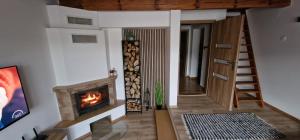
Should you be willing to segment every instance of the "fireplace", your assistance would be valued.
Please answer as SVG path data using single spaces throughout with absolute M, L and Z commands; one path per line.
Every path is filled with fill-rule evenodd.
M 55 92 L 62 122 L 61 120 L 54 128 L 66 130 L 68 133 L 68 139 L 78 139 L 91 131 L 90 124 L 105 117 L 109 117 L 111 121 L 115 121 L 119 119 L 125 115 L 125 100 L 117 100 L 116 95 L 116 87 L 115 83 L 117 76 L 113 75 L 106 78 L 74 84 L 71 85 L 59 86 L 54 87 L 53 90 Z
M 103 86 L 87 90 L 81 91 L 77 93 L 75 93 L 75 97 L 76 105 L 79 116 L 84 114 L 95 110 L 103 107 L 110 104 L 109 91 L 108 85 L 105 85 Z
M 56 94 L 57 100 L 59 105 L 59 109 L 62 120 L 74 120 L 80 117 L 84 117 L 83 113 L 84 114 L 88 112 L 93 112 L 93 110 L 97 111 L 103 109 L 101 108 L 106 108 L 103 106 L 108 106 L 115 105 L 117 101 L 116 96 L 115 81 L 117 77 L 115 76 L 110 76 L 110 77 L 102 79 L 90 81 L 85 82 L 71 85 L 63 86 L 58 86 L 53 89 Z M 85 102 L 88 101 L 88 103 Z

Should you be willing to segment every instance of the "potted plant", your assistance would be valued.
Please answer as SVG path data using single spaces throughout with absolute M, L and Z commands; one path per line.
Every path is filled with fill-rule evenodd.
M 156 109 L 160 110 L 160 108 L 161 110 L 163 105 L 164 99 L 164 98 L 162 86 L 160 82 L 157 82 L 155 88 L 155 97 Z

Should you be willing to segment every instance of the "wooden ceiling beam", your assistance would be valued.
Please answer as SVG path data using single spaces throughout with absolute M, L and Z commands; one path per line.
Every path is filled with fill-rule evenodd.
M 175 9 L 186 10 L 213 9 L 234 9 L 257 8 L 283 7 L 291 5 L 291 0 L 60 0 L 60 5 L 71 7 L 84 9 L 88 10 L 103 11 L 117 11 L 121 10 L 130 11 L 156 10 L 171 10 Z

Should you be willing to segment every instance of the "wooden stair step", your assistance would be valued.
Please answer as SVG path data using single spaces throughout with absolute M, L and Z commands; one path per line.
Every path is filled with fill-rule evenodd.
M 239 61 L 255 61 L 253 59 L 247 58 L 240 58 Z
M 262 100 L 256 97 L 239 97 L 239 101 L 242 102 L 257 102 L 260 101 L 258 102 L 262 101 Z
M 259 93 L 260 91 L 256 89 L 237 89 L 237 91 L 235 91 L 239 94 L 243 94 L 254 93 Z
M 241 46 L 253 46 L 250 44 L 241 44 Z
M 254 81 L 238 81 L 237 80 L 236 85 L 257 85 L 258 83 Z
M 238 68 L 249 68 L 254 69 L 256 67 L 252 66 L 238 66 Z
M 249 76 L 254 77 L 258 75 L 250 73 L 249 73 L 238 73 L 237 76 L 244 76 L 242 77 Z
M 243 62 L 247 62 L 251 64 L 247 65 L 239 65 L 237 66 L 238 70 L 245 69 L 249 69 L 252 71 L 247 73 L 245 72 L 241 72 L 236 74 L 236 76 L 246 77 L 253 78 L 253 81 L 238 81 L 235 83 L 236 89 L 235 88 L 234 102 L 234 106 L 238 108 L 239 108 L 240 103 L 245 103 L 249 102 L 250 104 L 251 102 L 258 103 L 259 107 L 264 107 L 263 100 L 261 96 L 261 93 L 259 85 L 258 76 L 256 70 L 256 68 L 252 46 L 251 39 L 250 29 L 248 25 L 247 17 L 246 17 L 244 22 L 243 31 L 242 41 L 239 46 L 246 47 L 246 50 L 241 51 L 240 49 L 239 54 L 243 53 L 249 56 L 247 57 L 249 58 L 239 58 L 238 60 Z M 242 85 L 253 86 L 255 87 L 255 89 L 249 88 L 251 89 L 239 89 L 240 85 L 241 87 Z M 255 93 L 255 96 L 251 95 Z

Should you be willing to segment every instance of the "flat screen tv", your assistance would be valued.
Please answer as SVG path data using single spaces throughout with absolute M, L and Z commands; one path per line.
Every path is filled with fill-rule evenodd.
M 6 67 L 0 68 L 0 130 L 2 130 L 30 113 L 29 110 L 23 88 L 21 82 L 17 67 L 18 66 L 9 66 L 11 67 Z

